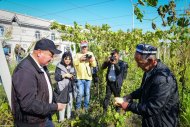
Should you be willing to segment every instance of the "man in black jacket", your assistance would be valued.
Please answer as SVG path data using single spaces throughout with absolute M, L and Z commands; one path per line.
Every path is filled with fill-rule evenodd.
M 113 92 L 115 98 L 116 97 L 120 97 L 121 88 L 123 81 L 126 77 L 127 75 L 127 71 L 128 67 L 127 63 L 121 60 L 119 60 L 119 51 L 116 49 L 115 49 L 111 52 L 111 56 L 103 63 L 102 68 L 103 69 L 109 68 L 107 70 L 106 79 L 107 83 L 106 90 L 106 95 L 103 104 L 104 114 L 107 110 L 107 108 L 109 104 L 111 95 Z M 119 108 L 117 107 L 116 106 L 116 111 L 119 112 Z
M 53 124 L 49 118 L 50 118 L 51 114 L 59 110 L 62 110 L 65 106 L 65 104 L 59 103 L 52 103 L 53 96 L 50 78 L 49 79 L 49 74 L 46 66 L 47 66 L 49 62 L 53 59 L 53 55 L 61 53 L 61 51 L 56 49 L 56 47 L 52 40 L 46 39 L 42 39 L 38 41 L 37 41 L 36 45 L 35 45 L 33 53 L 28 55 L 25 59 L 21 61 L 15 69 L 12 78 L 12 99 L 11 97 L 12 103 L 12 109 L 15 125 L 17 127 L 53 127 Z
M 161 62 L 161 61 L 156 58 L 157 49 L 154 47 L 150 45 L 144 44 L 139 44 L 136 48 L 135 59 L 137 63 L 138 66 L 145 72 L 142 81 L 140 88 L 130 94 L 126 96 L 125 96 L 123 100 L 121 99 L 115 98 L 116 102 L 115 101 L 116 105 L 120 105 L 124 110 L 130 111 L 137 114 L 142 116 L 142 127 L 176 127 L 178 124 L 179 102 L 178 92 L 178 88 L 176 80 L 174 76 L 167 66 L 162 63 Z M 128 101 L 131 99 L 139 99 L 138 103 L 132 101 Z

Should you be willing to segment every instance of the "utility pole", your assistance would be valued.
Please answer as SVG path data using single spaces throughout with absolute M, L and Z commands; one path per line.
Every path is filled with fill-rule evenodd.
M 134 28 L 134 6 L 132 0 L 129 1 L 131 1 L 132 9 L 132 31 Z

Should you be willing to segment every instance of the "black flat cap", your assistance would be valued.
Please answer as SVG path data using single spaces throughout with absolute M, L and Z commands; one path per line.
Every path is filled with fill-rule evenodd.
M 36 44 L 34 48 L 34 50 L 39 50 L 37 49 L 44 50 L 48 50 L 54 54 L 59 54 L 63 51 L 58 50 L 55 45 L 53 41 L 45 38 L 42 39 L 36 42 Z

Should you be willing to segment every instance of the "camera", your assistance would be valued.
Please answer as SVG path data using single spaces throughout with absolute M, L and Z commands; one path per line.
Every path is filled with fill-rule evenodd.
M 73 76 L 72 82 L 73 80 L 75 84 L 76 83 L 78 82 L 76 75 L 75 71 L 74 73 L 74 68 L 73 70 L 70 70 L 70 74 L 74 75 Z
M 113 52 L 111 54 L 110 60 L 112 63 L 115 59 L 116 61 L 116 59 Z
M 88 59 L 92 58 L 92 55 L 86 54 L 85 58 L 86 56 L 86 59 Z

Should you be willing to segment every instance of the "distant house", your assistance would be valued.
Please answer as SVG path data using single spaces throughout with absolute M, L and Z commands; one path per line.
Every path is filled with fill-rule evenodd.
M 3 10 L 0 10 L 0 41 L 5 40 L 5 43 L 11 47 L 11 57 L 14 57 L 14 48 L 16 44 L 20 44 L 27 52 L 28 48 L 32 45 L 32 42 L 35 42 L 40 39 L 44 37 L 50 39 L 56 43 L 57 48 L 64 52 L 70 48 L 71 51 L 74 56 L 76 52 L 75 43 L 67 41 L 62 41 L 61 38 L 61 33 L 55 30 L 51 30 L 50 27 L 52 21 L 47 20 L 38 18 L 16 13 Z M 57 56 L 60 58 L 61 55 Z M 6 36 L 9 35 L 8 37 Z M 9 39 L 4 39 L 7 38 Z M 72 51 L 71 49 L 72 46 Z

